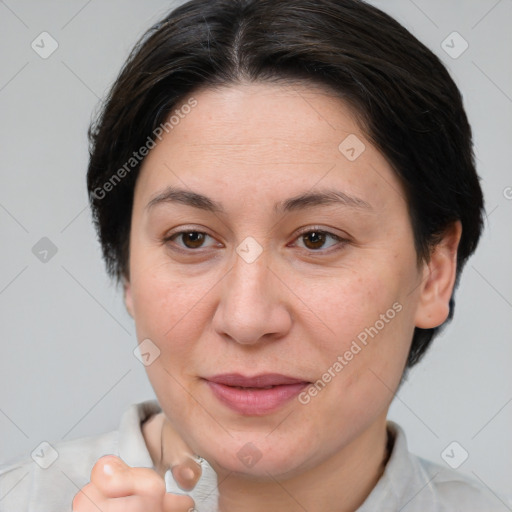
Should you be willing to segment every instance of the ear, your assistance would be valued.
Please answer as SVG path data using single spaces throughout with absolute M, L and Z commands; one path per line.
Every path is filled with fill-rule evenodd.
M 432 250 L 430 262 L 426 265 L 420 292 L 418 307 L 416 311 L 415 323 L 416 327 L 427 329 L 436 327 L 442 324 L 449 316 L 449 304 L 455 282 L 457 265 L 457 251 L 462 232 L 462 226 L 460 221 L 454 221 L 445 231 L 441 240 Z
M 133 318 L 134 316 L 133 300 L 131 290 L 131 284 L 129 280 L 125 279 L 123 281 L 124 299 L 126 308 L 130 316 Z

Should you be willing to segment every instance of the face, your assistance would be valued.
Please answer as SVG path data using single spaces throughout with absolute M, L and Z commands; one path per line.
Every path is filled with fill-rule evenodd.
M 127 308 L 135 320 L 138 342 L 149 338 L 161 352 L 146 370 L 164 412 L 194 451 L 208 460 L 217 472 L 230 471 L 258 476 L 299 474 L 347 451 L 364 433 L 383 426 L 390 401 L 402 375 L 415 326 L 437 326 L 448 312 L 439 299 L 440 291 L 447 303 L 453 274 L 418 266 L 404 190 L 386 160 L 364 136 L 348 106 L 327 92 L 304 84 L 297 86 L 255 83 L 196 91 L 195 102 L 154 147 L 144 161 L 135 189 L 130 240 L 130 278 L 125 288 Z M 240 389 L 210 382 L 218 375 L 235 373 L 247 377 L 276 374 L 296 379 L 296 384 L 278 385 L 271 389 Z M 430 283 L 434 276 L 446 276 L 444 287 Z M 270 382 L 249 382 L 257 387 Z

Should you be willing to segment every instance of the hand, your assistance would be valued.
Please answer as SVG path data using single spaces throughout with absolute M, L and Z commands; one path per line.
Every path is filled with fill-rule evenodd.
M 93 467 L 91 474 L 91 481 L 76 494 L 73 501 L 73 512 L 135 512 L 194 512 L 194 502 L 191 497 L 167 493 L 163 476 L 166 470 L 171 468 L 173 476 L 179 487 L 186 491 L 193 489 L 201 475 L 201 467 L 196 461 L 190 449 L 172 427 L 168 421 L 164 420 L 162 426 L 162 433 L 163 459 L 155 464 L 156 470 L 148 468 L 133 468 L 124 463 L 120 458 L 113 455 L 107 455 L 100 458 Z

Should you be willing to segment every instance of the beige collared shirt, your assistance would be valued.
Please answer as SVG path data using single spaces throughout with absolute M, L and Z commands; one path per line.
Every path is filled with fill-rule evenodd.
M 130 406 L 122 416 L 119 429 L 105 434 L 44 445 L 33 455 L 16 462 L 10 462 L 0 466 L 0 512 L 70 512 L 74 495 L 89 482 L 92 468 L 100 457 L 107 454 L 116 454 L 132 467 L 154 467 L 141 431 L 141 423 L 150 416 L 162 410 L 155 399 Z M 419 458 L 408 451 L 404 431 L 396 424 L 388 421 L 388 428 L 395 438 L 392 452 L 384 473 L 364 503 L 356 512 L 512 512 L 512 501 L 496 497 L 492 491 L 457 472 Z M 197 512 L 217 512 L 216 506 L 218 497 L 216 474 L 208 463 L 204 460 L 202 476 L 195 488 L 188 494 L 195 500 Z M 165 476 L 167 491 L 183 493 L 176 485 L 169 470 Z

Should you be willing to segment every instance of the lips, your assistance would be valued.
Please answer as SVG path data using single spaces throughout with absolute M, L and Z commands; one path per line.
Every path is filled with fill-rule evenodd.
M 303 380 L 278 374 L 265 374 L 249 377 L 234 373 L 213 376 L 205 379 L 214 396 L 223 404 L 240 414 L 249 415 L 262 415 L 274 412 L 294 397 L 305 387 L 310 383 Z
M 307 382 L 301 379 L 293 378 L 279 374 L 263 374 L 251 377 L 247 377 L 240 374 L 230 373 L 232 374 L 225 374 L 208 377 L 207 380 L 216 383 L 234 387 L 251 388 L 266 388 L 274 386 L 307 383 Z

